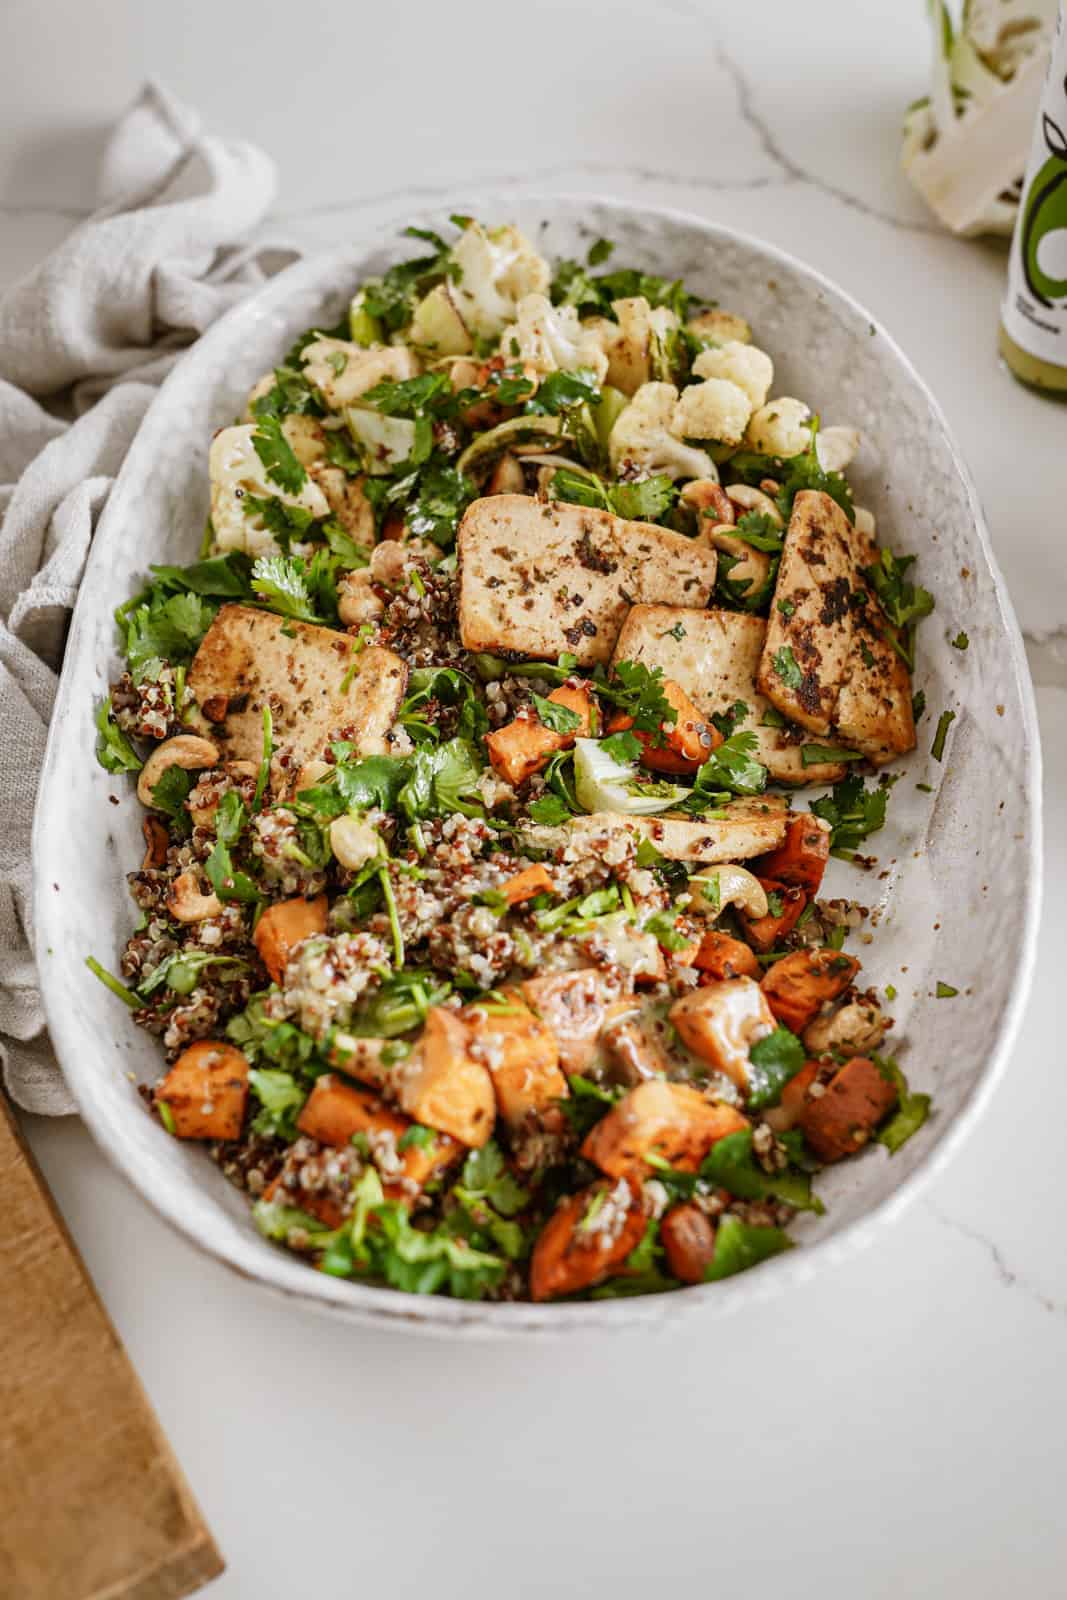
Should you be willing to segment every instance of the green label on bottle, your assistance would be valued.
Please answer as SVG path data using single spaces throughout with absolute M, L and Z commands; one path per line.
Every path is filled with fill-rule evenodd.
M 1023 349 L 1039 360 L 1067 369 L 1067 35 L 1061 18 L 1027 169 L 1024 192 L 1012 245 L 1007 291 L 1002 318 L 1005 331 Z

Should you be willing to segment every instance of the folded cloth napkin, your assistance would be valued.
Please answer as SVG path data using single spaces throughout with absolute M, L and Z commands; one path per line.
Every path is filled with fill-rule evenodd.
M 75 601 L 95 523 L 117 470 L 157 388 L 181 353 L 211 322 L 298 253 L 255 235 L 274 196 L 275 178 L 271 161 L 252 145 L 203 134 L 193 113 L 149 83 L 117 125 L 102 159 L 98 208 L 30 275 L 0 296 L 0 816 L 0 1067 L 8 1090 L 22 1107 L 39 1113 L 62 1114 L 76 1109 L 47 1041 L 32 953 L 30 840 L 33 806 L 70 609 Z

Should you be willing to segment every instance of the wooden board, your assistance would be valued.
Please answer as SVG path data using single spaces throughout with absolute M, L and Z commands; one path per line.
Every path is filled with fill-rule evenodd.
M 4 1098 L 0 1092 L 0 1390 L 0 1594 L 7 1600 L 181 1600 L 220 1573 L 225 1566 L 134 1370 L 99 1299 Z

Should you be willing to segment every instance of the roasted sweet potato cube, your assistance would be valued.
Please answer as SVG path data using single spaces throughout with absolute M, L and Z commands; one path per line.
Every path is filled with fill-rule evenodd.
M 628 1015 L 608 1023 L 602 1031 L 602 1041 L 613 1066 L 615 1081 L 632 1086 L 644 1080 L 666 1076 L 670 1063 L 659 1043 L 638 1016 Z
M 510 992 L 505 995 L 506 1009 L 476 1003 L 466 1007 L 462 1015 L 468 1026 L 471 1052 L 478 1059 L 484 1061 L 492 1080 L 499 1112 L 509 1127 L 519 1125 L 530 1111 L 541 1111 L 569 1093 L 567 1081 L 559 1066 L 559 1048 L 552 1030 L 526 1006 L 519 995 Z
M 513 907 L 542 893 L 554 894 L 555 886 L 552 878 L 543 864 L 537 864 L 519 871 L 505 883 L 502 890 L 509 905 Z
M 730 1105 L 710 1103 L 699 1091 L 688 1085 L 649 1080 L 630 1090 L 588 1133 L 580 1153 L 608 1175 L 638 1182 L 650 1174 L 649 1155 L 657 1156 L 683 1171 L 696 1171 L 712 1146 L 721 1138 L 748 1127 L 747 1119 Z
M 510 784 L 518 787 L 546 765 L 551 755 L 573 745 L 575 738 L 589 736 L 594 729 L 595 703 L 586 687 L 562 685 L 547 697 L 550 701 L 576 713 L 580 720 L 574 730 L 568 733 L 557 732 L 545 726 L 532 710 L 486 736 L 485 742 L 493 769 Z
M 839 1069 L 821 1095 L 806 1100 L 798 1120 L 806 1141 L 819 1159 L 828 1163 L 854 1153 L 863 1147 L 877 1126 L 895 1105 L 898 1097 L 896 1087 L 869 1058 L 855 1057 Z
M 837 998 L 849 985 L 860 968 L 860 961 L 833 949 L 795 951 L 775 962 L 763 977 L 762 988 L 770 1009 L 781 1024 L 798 1034 L 811 1022 L 824 1004 Z
M 671 1007 L 670 1018 L 684 1044 L 715 1069 L 726 1074 L 743 1091 L 747 1091 L 749 1050 L 751 1045 L 774 1030 L 775 1021 L 760 987 L 752 978 L 742 976 L 714 981 L 687 994 Z
M 759 980 L 761 969 L 755 954 L 746 943 L 716 930 L 707 930 L 690 963 L 714 979 L 748 976 Z
M 756 950 L 762 953 L 772 950 L 795 926 L 807 904 L 807 896 L 801 888 L 760 876 L 759 880 L 768 896 L 772 909 L 763 917 L 753 918 L 742 912 L 738 912 L 747 937 Z
M 687 1202 L 672 1207 L 664 1216 L 661 1226 L 661 1237 L 670 1271 L 683 1282 L 691 1284 L 703 1281 L 705 1271 L 713 1259 L 715 1247 L 715 1225 L 695 1203 Z
M 711 724 L 704 721 L 698 709 L 683 688 L 675 680 L 667 679 L 662 684 L 663 696 L 677 713 L 675 722 L 662 724 L 659 735 L 638 729 L 634 735 L 642 746 L 641 763 L 650 769 L 669 774 L 693 774 L 723 740 L 720 732 Z M 611 718 L 607 730 L 612 733 L 632 729 L 634 718 L 624 713 L 618 713 Z
M 344 1149 L 359 1132 L 368 1135 L 372 1157 L 378 1166 L 387 1198 L 411 1197 L 431 1179 L 456 1162 L 463 1155 L 463 1147 L 446 1134 L 437 1133 L 432 1141 L 411 1142 L 399 1148 L 412 1123 L 370 1090 L 351 1084 L 331 1073 L 318 1078 L 296 1122 L 301 1132 L 323 1144 Z
M 759 861 L 757 871 L 761 875 L 784 884 L 804 889 L 810 898 L 818 892 L 829 859 L 831 832 L 829 825 L 822 819 L 810 813 L 798 813 L 790 818 L 782 845 Z
M 482 1147 L 491 1136 L 496 1114 L 496 1099 L 489 1069 L 471 1055 L 469 1026 L 456 1012 L 439 1007 L 430 1008 L 422 1036 L 408 1056 L 393 1068 L 393 1080 L 402 1109 L 419 1122 L 445 1133 L 471 1147 Z
M 566 1073 L 582 1073 L 594 1056 L 599 1035 L 606 1022 L 625 1011 L 634 1009 L 633 1001 L 618 1003 L 600 968 L 588 967 L 523 981 L 521 987 L 524 1000 L 551 1030 L 557 1040 L 560 1065 Z
M 818 1076 L 819 1068 L 815 1061 L 807 1061 L 801 1068 L 782 1088 L 778 1104 L 764 1111 L 764 1117 L 776 1133 L 787 1132 L 795 1126 L 801 1114 L 809 1089 Z
M 155 1088 L 154 1099 L 164 1122 L 176 1137 L 190 1139 L 233 1140 L 240 1135 L 247 1101 L 249 1064 L 242 1051 L 225 1041 L 207 1039 L 195 1042 L 184 1050 Z
M 647 1220 L 635 1196 L 625 1184 L 597 1183 L 564 1201 L 550 1218 L 534 1246 L 530 1268 L 530 1289 L 532 1300 L 542 1301 L 588 1289 L 617 1273 L 644 1235 Z
M 289 956 L 293 949 L 305 939 L 326 931 L 328 906 L 327 897 L 323 894 L 312 900 L 295 898 L 270 905 L 260 916 L 253 937 L 256 948 L 273 981 L 281 984 Z

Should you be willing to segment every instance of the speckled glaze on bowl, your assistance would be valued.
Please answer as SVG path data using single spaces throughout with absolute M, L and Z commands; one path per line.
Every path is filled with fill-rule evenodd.
M 292 267 L 210 329 L 169 377 L 145 420 L 106 505 L 75 613 L 41 787 L 35 831 L 37 952 L 52 1039 L 84 1118 L 103 1149 L 162 1216 L 227 1265 L 270 1288 L 357 1322 L 399 1325 L 443 1335 L 666 1327 L 687 1316 L 709 1317 L 781 1292 L 869 1240 L 943 1163 L 977 1119 L 1009 1051 L 1031 977 L 1040 892 L 1040 762 L 1035 710 L 1018 627 L 995 565 L 975 491 L 934 400 L 901 352 L 867 312 L 827 280 L 776 249 L 693 217 L 579 197 L 468 195 L 417 220 L 442 229 L 451 210 L 517 222 L 551 257 L 581 255 L 597 236 L 616 240 L 615 261 L 686 280 L 695 290 L 747 316 L 776 365 L 775 394 L 799 394 L 831 422 L 859 426 L 865 447 L 850 474 L 858 501 L 875 510 L 882 542 L 919 555 L 918 576 L 937 596 L 937 612 L 920 630 L 918 678 L 930 709 L 919 725 L 920 749 L 902 763 L 886 829 L 874 842 L 885 877 L 833 862 L 826 889 L 876 905 L 880 924 L 871 946 L 856 945 L 868 983 L 896 985 L 897 1052 L 914 1086 L 934 1093 L 936 1111 L 922 1131 L 891 1159 L 881 1147 L 826 1173 L 819 1183 L 828 1215 L 800 1218 L 792 1229 L 801 1247 L 725 1282 L 658 1296 L 552 1306 L 476 1304 L 407 1295 L 323 1276 L 256 1234 L 244 1197 L 228 1185 L 203 1150 L 171 1139 L 145 1112 L 134 1083 L 154 1081 L 162 1067 L 159 1048 L 85 968 L 88 952 L 113 968 L 135 919 L 123 876 L 141 857 L 140 815 L 132 784 L 104 773 L 94 761 L 93 705 L 116 672 L 113 606 L 136 589 L 150 564 L 194 560 L 207 508 L 207 448 L 212 432 L 239 415 L 249 388 L 307 325 L 337 321 L 357 281 L 409 253 L 409 242 L 392 233 Z M 942 765 L 927 754 L 940 709 L 956 710 Z M 939 978 L 961 991 L 952 1002 L 932 997 Z M 965 653 L 947 643 L 963 627 L 971 642 Z

